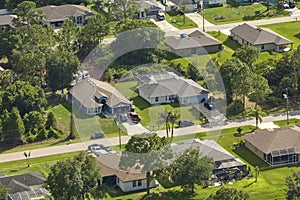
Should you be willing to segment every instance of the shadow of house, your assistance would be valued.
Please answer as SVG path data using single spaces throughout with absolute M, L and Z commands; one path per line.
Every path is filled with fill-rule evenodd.
M 14 176 L 4 176 L 0 177 L 0 183 L 5 186 L 8 190 L 7 200 L 15 200 L 20 199 L 25 200 L 46 198 L 50 198 L 50 194 L 44 187 L 43 189 L 43 185 L 46 179 L 45 178 L 41 173 L 37 173 L 35 172 L 33 173 L 16 175 Z

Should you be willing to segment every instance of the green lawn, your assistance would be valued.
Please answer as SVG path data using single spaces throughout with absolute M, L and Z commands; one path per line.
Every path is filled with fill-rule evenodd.
M 271 6 L 269 11 L 267 11 L 267 7 L 261 4 L 254 4 L 242 6 L 233 7 L 227 4 L 224 4 L 223 7 L 217 7 L 213 8 L 205 9 L 205 19 L 214 24 L 226 24 L 236 22 L 246 21 L 253 20 L 266 19 L 270 18 L 277 17 L 289 16 L 289 13 L 283 9 L 279 9 L 275 6 Z
M 49 172 L 51 166 L 59 160 L 70 158 L 75 156 L 80 152 L 74 152 L 72 153 L 61 154 L 55 155 L 42 157 L 36 158 L 31 158 L 30 161 L 30 166 L 28 169 L 26 160 L 22 160 L 14 161 L 10 162 L 0 163 L 0 174 L 5 174 L 9 175 L 26 173 L 33 172 L 40 172 L 46 176 Z
M 179 29 L 185 29 L 194 28 L 198 28 L 197 24 L 192 21 L 192 20 L 185 16 L 179 14 L 175 11 L 170 11 L 166 13 L 165 18 L 167 21 L 175 27 Z
M 289 119 L 289 123 L 288 125 L 286 118 L 285 120 L 275 121 L 274 120 L 274 124 L 280 126 L 280 127 L 289 126 L 296 125 L 300 125 L 300 119 L 292 118 Z
M 293 47 L 293 49 L 297 48 L 299 46 L 300 42 L 300 28 L 299 30 L 300 24 L 300 18 L 299 21 L 295 22 L 278 23 L 276 24 L 265 25 L 261 26 L 265 28 L 269 28 L 272 30 L 285 37 L 294 42 Z

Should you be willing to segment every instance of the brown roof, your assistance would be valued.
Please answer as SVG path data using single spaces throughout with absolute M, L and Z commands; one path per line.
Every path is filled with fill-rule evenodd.
M 254 26 L 252 26 L 246 23 L 244 23 L 233 28 L 229 31 L 234 34 L 250 43 L 252 45 L 266 44 L 273 43 L 277 45 L 290 44 L 294 43 L 293 42 L 278 34 L 268 29 L 262 28 L 258 28 Z
M 273 152 L 271 151 L 276 151 L 295 148 L 294 149 L 296 153 L 300 153 L 300 127 L 298 126 L 290 126 L 292 127 L 287 127 L 272 129 L 268 129 L 258 130 L 253 133 L 247 134 L 243 136 L 245 140 L 252 144 L 254 146 L 261 151 L 267 154 Z
M 98 166 L 101 168 L 101 172 L 103 177 L 112 176 L 117 176 L 122 182 L 126 182 L 136 180 L 144 179 L 146 178 L 146 174 L 141 172 L 139 169 L 132 168 L 128 171 L 125 171 L 119 168 L 119 164 L 121 156 L 121 154 L 119 153 L 108 153 L 110 154 L 105 154 L 100 156 L 96 158 Z
M 176 50 L 184 49 L 201 47 L 205 47 L 210 46 L 223 44 L 220 41 L 205 33 L 204 33 L 197 30 L 187 35 L 190 37 L 186 38 L 175 38 L 173 37 L 165 41 L 165 44 L 171 47 Z
M 0 26 L 6 26 L 6 25 L 11 27 L 15 27 L 13 25 L 13 19 L 16 18 L 16 15 L 0 15 Z
M 67 5 L 54 6 L 52 5 L 41 7 L 45 15 L 45 19 L 48 21 L 56 21 L 69 19 L 70 17 L 87 16 L 92 16 L 95 14 L 84 6 L 69 4 L 65 4 Z
M 96 80 L 96 79 L 91 78 L 87 78 L 82 80 L 78 83 L 73 86 L 69 91 L 72 96 L 76 98 L 81 104 L 87 108 L 92 107 L 98 107 L 102 106 L 102 104 L 95 101 L 95 96 L 100 97 L 104 96 L 107 97 L 107 102 L 106 102 L 108 106 L 113 107 L 121 103 L 130 104 L 132 103 L 125 97 L 115 88 L 108 83 Z

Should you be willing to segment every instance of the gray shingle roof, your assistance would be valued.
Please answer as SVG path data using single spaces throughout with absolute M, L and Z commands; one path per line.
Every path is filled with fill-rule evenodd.
M 195 4 L 198 2 L 195 0 L 169 0 L 178 6 L 187 5 Z
M 13 19 L 16 18 L 16 15 L 1 15 L 0 18 L 0 26 L 4 26 L 6 25 L 11 27 L 15 27 L 13 25 Z
M 139 3 L 140 7 L 140 8 L 143 12 L 146 9 L 150 9 L 148 10 L 153 11 L 157 10 L 157 11 L 161 10 L 161 6 L 160 8 L 159 5 L 155 2 L 151 0 L 140 0 L 136 2 Z
M 0 183 L 4 185 L 8 188 L 9 191 L 8 192 L 9 194 L 14 193 L 21 192 L 29 190 L 31 190 L 30 187 L 33 186 L 41 185 L 44 183 L 45 179 L 45 178 L 41 173 L 33 172 L 35 173 L 23 174 L 12 176 L 8 176 L 0 177 Z
M 61 21 L 71 18 L 69 17 L 88 16 L 92 16 L 95 14 L 84 6 L 70 4 L 66 4 L 66 5 L 55 6 L 51 5 L 42 7 L 41 8 L 44 12 L 46 21 Z
M 155 97 L 171 95 L 177 95 L 180 97 L 188 97 L 195 96 L 199 94 L 204 92 L 208 92 L 208 91 L 198 84 L 192 80 L 190 79 L 185 79 L 182 77 L 177 76 L 177 75 L 172 72 L 161 72 L 163 73 L 152 74 L 146 75 L 139 78 L 139 81 L 142 82 L 141 86 L 138 88 L 143 91 L 144 94 L 150 97 Z
M 197 30 L 188 35 L 190 37 L 186 38 L 171 38 L 165 41 L 165 44 L 176 50 L 186 49 L 190 48 L 205 47 L 223 44 L 220 41 L 205 33 L 204 33 Z
M 294 43 L 293 42 L 278 34 L 268 29 L 264 28 L 258 28 L 254 26 L 252 26 L 246 23 L 244 23 L 233 28 L 229 31 L 234 34 L 250 43 L 252 45 L 256 45 L 273 43 L 277 45 L 290 44 Z
M 205 139 L 205 140 L 194 139 L 192 140 L 188 140 L 184 141 L 184 143 L 177 145 L 171 146 L 172 149 L 175 154 L 179 155 L 185 151 L 186 150 L 192 148 L 199 148 L 202 157 L 203 156 L 207 156 L 213 158 L 214 162 L 219 164 L 215 166 L 215 169 L 222 169 L 232 167 L 242 166 L 245 165 L 240 159 L 236 158 L 214 141 Z
M 293 127 L 288 127 L 278 128 L 270 130 L 266 129 L 254 131 L 256 132 L 244 135 L 245 140 L 252 144 L 254 146 L 261 151 L 267 154 L 272 152 L 273 151 L 283 150 L 285 149 L 294 148 L 296 153 L 300 154 L 300 127 L 298 126 L 291 126 Z
M 102 106 L 102 104 L 95 101 L 95 96 L 101 97 L 103 96 L 107 97 L 107 102 L 106 102 L 108 106 L 113 107 L 121 103 L 130 104 L 132 103 L 125 97 L 115 88 L 108 83 L 91 78 L 86 78 L 81 81 L 73 86 L 69 91 L 79 102 L 87 108 L 92 107 L 98 107 Z

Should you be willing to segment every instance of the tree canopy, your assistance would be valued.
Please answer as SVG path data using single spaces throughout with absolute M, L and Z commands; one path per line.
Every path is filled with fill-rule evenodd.
M 292 176 L 288 175 L 286 178 L 286 186 L 288 187 L 287 189 L 286 196 L 287 200 L 295 200 L 300 198 L 300 171 L 293 171 L 293 172 Z
M 101 179 L 100 168 L 96 165 L 96 161 L 94 157 L 88 155 L 81 153 L 73 158 L 65 160 L 59 161 L 51 167 L 49 175 L 47 178 L 46 183 L 49 190 L 54 199 L 60 200 L 71 199 L 84 199 L 88 197 L 100 198 L 102 196 L 101 191 Z
M 211 158 L 206 156 L 202 157 L 201 156 L 199 149 L 188 149 L 182 153 L 177 160 L 174 161 L 171 165 L 171 172 L 173 181 L 178 184 L 185 190 L 189 192 L 194 193 L 195 184 L 201 185 L 205 185 L 210 178 L 211 178 L 212 172 L 214 165 L 214 160 Z
M 249 199 L 249 195 L 246 193 L 242 191 L 240 191 L 234 188 L 228 188 L 222 187 L 221 189 L 217 190 L 215 194 L 211 194 L 206 200 L 245 200 Z

